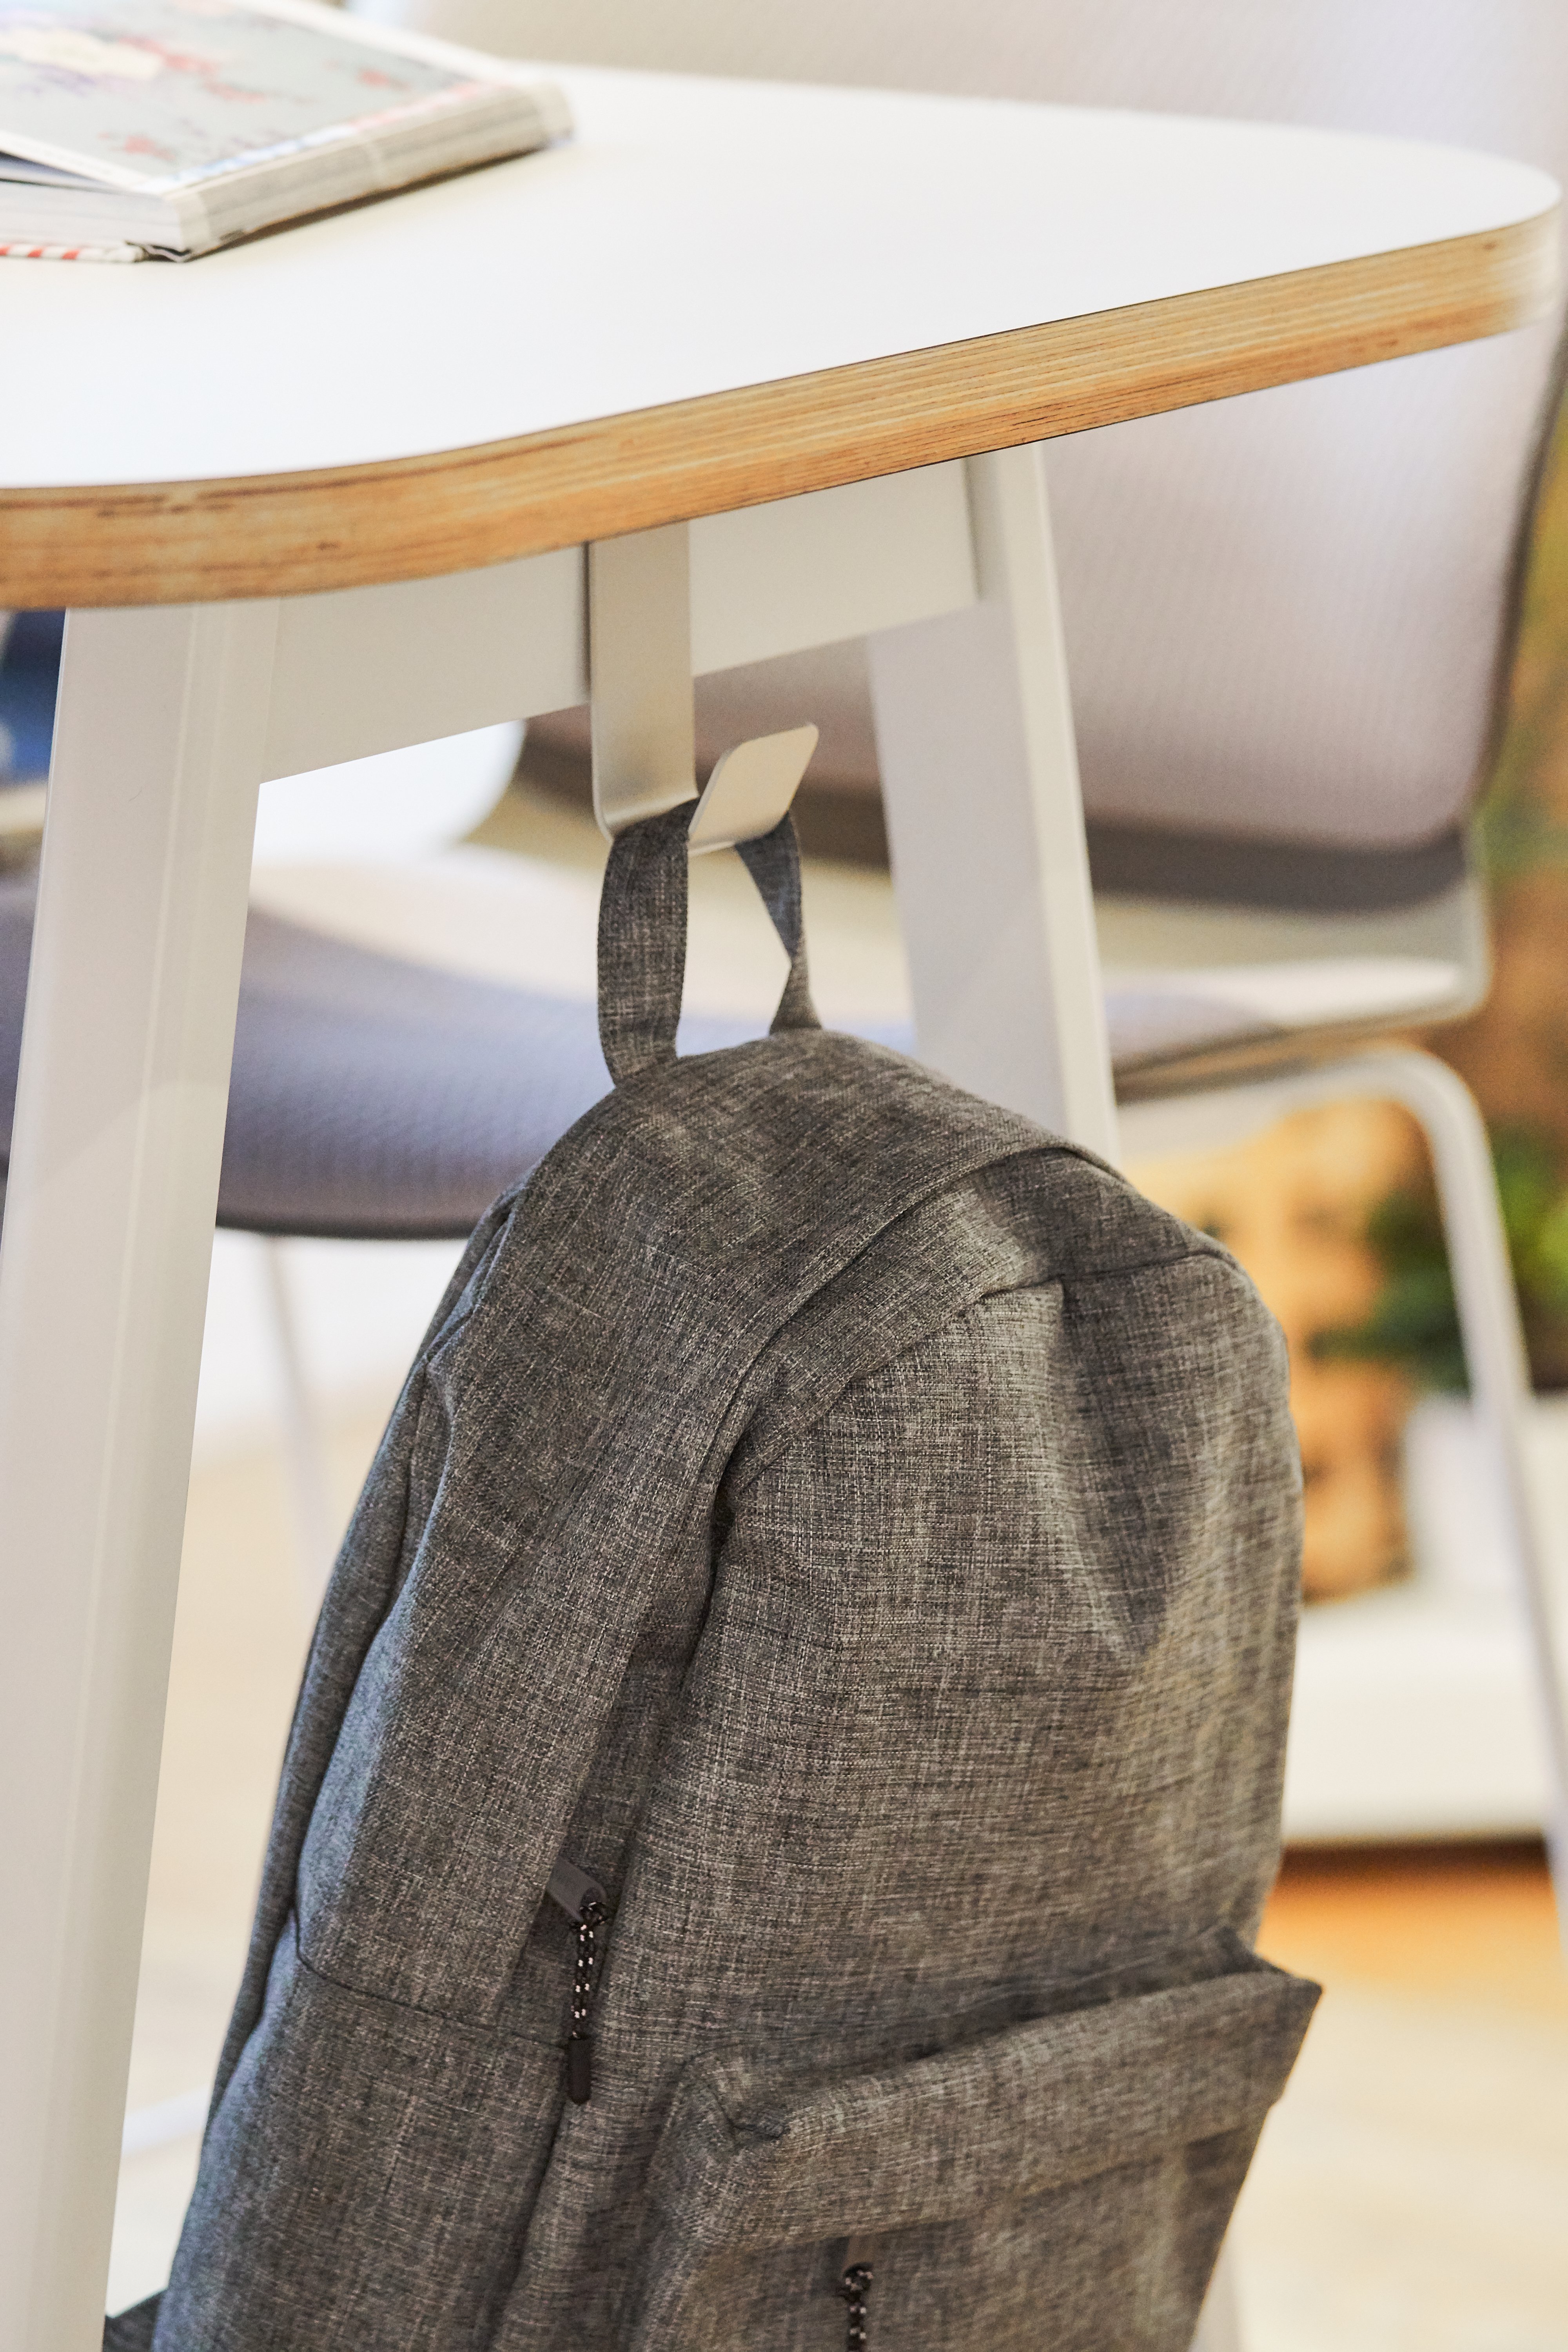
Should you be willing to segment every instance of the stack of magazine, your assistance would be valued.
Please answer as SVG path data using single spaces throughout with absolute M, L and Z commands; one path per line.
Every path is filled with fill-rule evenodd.
M 0 257 L 100 260 L 186 259 L 269 227 L 542 147 L 571 130 L 563 92 L 502 60 L 366 24 L 311 0 L 0 0 Z

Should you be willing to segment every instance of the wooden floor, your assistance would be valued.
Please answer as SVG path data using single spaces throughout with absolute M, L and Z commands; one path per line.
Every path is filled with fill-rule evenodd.
M 1261 1948 L 1278 1963 L 1324 1980 L 1387 1989 L 1424 1999 L 1472 2003 L 1501 2012 L 1537 2015 L 1568 2024 L 1568 1983 L 1543 1850 L 1536 1844 L 1458 1845 L 1295 1852 L 1288 1856 L 1262 1927 Z
M 1289 2091 L 1267 2129 L 1237 2221 L 1247 2352 L 1562 2352 L 1568 2345 L 1568 1990 L 1545 1864 L 1538 1848 L 1458 1848 L 1296 1853 L 1289 1856 L 1259 1939 L 1269 1958 L 1323 1982 L 1324 1997 Z

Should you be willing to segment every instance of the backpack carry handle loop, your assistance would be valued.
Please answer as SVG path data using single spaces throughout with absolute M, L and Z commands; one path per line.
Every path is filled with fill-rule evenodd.
M 684 982 L 689 895 L 688 832 L 694 804 L 689 803 L 625 828 L 614 840 L 601 896 L 598 933 L 599 1034 L 611 1079 L 622 1085 L 651 1067 L 674 1062 Z M 791 961 L 789 973 L 771 1026 L 772 1033 L 821 1027 L 810 994 L 804 932 L 798 846 L 792 818 L 787 813 L 768 834 L 737 845 Z

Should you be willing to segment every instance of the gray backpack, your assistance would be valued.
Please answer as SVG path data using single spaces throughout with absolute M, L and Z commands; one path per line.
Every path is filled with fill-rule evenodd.
M 624 834 L 612 855 L 601 917 L 601 1033 L 615 1088 L 479 1225 L 416 1360 L 352 1524 L 318 1627 L 287 1756 L 252 1945 L 170 2288 L 110 2326 L 109 2343 L 173 2352 L 1185 2352 L 1231 2206 L 1317 1996 L 1248 1948 L 1274 1865 L 1297 1596 L 1299 1480 L 1279 1334 L 1232 1260 L 1088 1155 L 884 1050 L 818 1028 L 806 985 L 791 824 L 742 851 L 794 961 L 770 1038 L 678 1060 L 689 808 Z

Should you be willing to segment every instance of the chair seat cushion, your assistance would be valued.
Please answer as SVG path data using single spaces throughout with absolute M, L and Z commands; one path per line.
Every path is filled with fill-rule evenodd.
M 429 1238 L 466 1234 L 495 1194 L 529 1171 L 608 1087 L 592 1003 L 453 974 L 377 952 L 254 908 L 249 915 L 219 1205 L 219 1223 L 258 1231 L 350 1237 Z M 1413 1019 L 1453 995 L 1451 967 L 1394 959 L 1159 975 L 1107 992 L 1113 1060 L 1121 1074 L 1236 1041 L 1281 1036 L 1351 1021 Z M 763 1018 L 688 1018 L 680 1030 L 681 1051 L 701 1053 L 763 1033 Z M 881 1041 L 912 1051 L 911 1029 L 878 1028 Z
M 464 1237 L 499 1191 L 526 1173 L 608 1086 L 593 1004 L 473 980 L 375 952 L 253 908 L 248 916 L 217 1221 L 226 1227 L 294 1235 L 400 1239 Z M 0 1159 L 8 1159 L 33 912 L 32 877 L 0 877 Z M 682 1024 L 682 1050 L 698 1053 L 760 1034 L 765 1022 L 705 1020 Z
M 1451 1011 L 1463 982 L 1459 971 L 1448 961 L 1406 955 L 1273 962 L 1261 965 L 1106 972 L 1106 1008 L 1113 1065 L 1120 1078 L 1226 1045 L 1293 1038 L 1354 1025 L 1417 1024 Z
M 592 1002 L 453 973 L 374 950 L 253 907 L 248 918 L 218 1207 L 219 1224 L 259 1232 L 340 1238 L 424 1239 L 465 1236 L 496 1193 L 528 1171 L 608 1087 Z M 1417 1020 L 1452 998 L 1456 975 L 1448 964 L 1391 958 L 1113 975 L 1106 1003 L 1117 1076 L 1157 1072 L 1215 1047 L 1359 1022 Z M 0 1154 L 8 1157 L 34 901 L 32 877 L 0 875 Z M 682 1022 L 681 1051 L 704 1052 L 763 1033 L 763 1019 L 704 1017 Z M 907 1026 L 855 1024 L 906 1050 L 913 1042 Z
M 371 951 L 253 908 L 248 918 L 218 1209 L 219 1224 L 262 1232 L 346 1237 L 429 1238 L 465 1235 L 500 1190 L 527 1172 L 608 1087 L 592 1004 L 508 988 Z

